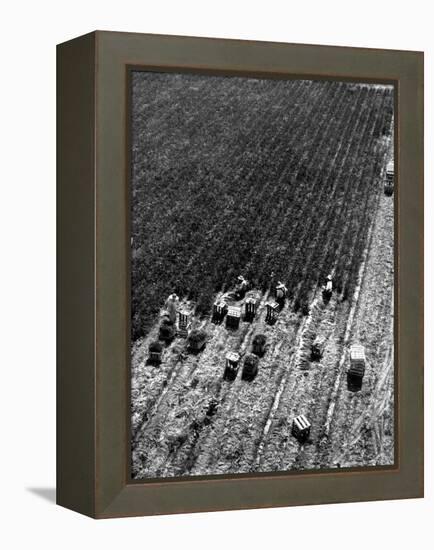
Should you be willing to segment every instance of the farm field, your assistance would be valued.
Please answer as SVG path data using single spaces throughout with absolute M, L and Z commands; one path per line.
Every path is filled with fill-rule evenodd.
M 131 387 L 132 477 L 146 478 L 382 465 L 393 464 L 394 443 L 393 294 L 393 198 L 382 193 L 387 161 L 393 156 L 393 88 L 337 82 L 264 80 L 168 74 L 133 73 L 132 178 L 132 328 Z M 161 314 L 167 297 L 174 291 L 193 319 L 192 327 L 206 331 L 206 347 L 196 355 L 187 350 L 186 339 L 177 336 L 164 347 L 161 365 L 149 363 L 148 345 L 158 339 Z M 252 322 L 242 320 L 237 330 L 211 322 L 211 308 L 215 299 L 230 296 L 241 273 L 259 298 L 258 310 Z M 223 379 L 226 353 L 234 351 L 245 357 L 256 334 L 266 335 L 267 345 L 254 381 Z M 357 340 L 364 345 L 368 364 L 361 392 L 350 392 L 345 384 L 349 344 Z M 266 307 L 275 281 L 283 281 L 289 292 L 274 325 L 266 323 Z M 302 444 L 291 435 L 292 418 L 304 413 L 313 424 L 309 439 Z M 310 361 L 310 347 L 317 336 L 326 341 L 321 361 Z M 330 272 L 334 288 L 330 301 L 324 301 L 321 287 Z M 242 307 L 245 299 L 232 301 Z

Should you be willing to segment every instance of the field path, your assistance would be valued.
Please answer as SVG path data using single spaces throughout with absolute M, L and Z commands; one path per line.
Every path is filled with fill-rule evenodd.
M 365 346 L 367 358 L 367 366 L 361 391 L 354 393 L 348 390 L 344 377 L 340 386 L 334 414 L 329 431 L 329 439 L 322 451 L 321 463 L 344 467 L 363 465 L 378 465 L 393 464 L 394 447 L 393 442 L 394 423 L 393 386 L 394 373 L 393 362 L 393 199 L 382 195 L 380 201 L 373 234 L 373 238 L 351 336 L 352 341 L 358 341 Z

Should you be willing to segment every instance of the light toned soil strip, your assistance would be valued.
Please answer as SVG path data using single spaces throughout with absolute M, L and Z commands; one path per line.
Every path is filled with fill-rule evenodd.
M 353 296 L 353 302 L 347 321 L 343 344 L 343 352 L 339 361 L 338 372 L 331 394 L 329 407 L 327 413 L 324 429 L 323 437 L 328 438 L 330 427 L 335 409 L 337 396 L 343 375 L 346 370 L 345 365 L 347 357 L 346 349 L 347 349 L 352 331 L 352 327 L 357 308 L 359 302 L 359 298 L 367 261 L 369 249 L 370 249 L 375 222 L 376 218 L 374 217 L 370 227 L 367 241 L 367 245 L 365 249 L 362 262 L 359 269 L 358 280 Z M 378 210 L 378 200 L 377 202 L 377 212 Z
M 338 359 L 341 352 L 341 337 L 343 330 L 341 323 L 336 323 L 338 319 L 345 315 L 345 304 L 342 312 L 342 305 L 337 302 L 335 296 L 322 310 L 321 315 L 317 318 L 312 332 L 326 336 L 327 342 L 322 359 L 318 362 L 310 362 L 310 346 L 305 350 L 306 360 L 294 372 L 283 395 L 275 420 L 274 427 L 268 441 L 261 466 L 261 470 L 277 470 L 284 471 L 298 469 L 306 469 L 315 463 L 317 454 L 315 447 L 312 442 L 318 439 L 323 425 L 322 421 L 325 417 L 330 389 L 336 375 Z M 299 414 L 305 414 L 312 422 L 311 438 L 305 443 L 301 444 L 291 435 L 292 419 Z
M 257 470 L 260 464 L 266 441 L 277 410 L 278 410 L 283 392 L 286 386 L 288 378 L 292 370 L 297 366 L 300 361 L 301 353 L 304 346 L 303 338 L 306 332 L 306 329 L 312 321 L 312 314 L 317 303 L 314 303 L 311 308 L 309 315 L 303 319 L 302 323 L 296 337 L 295 349 L 287 369 L 280 383 L 274 398 L 273 404 L 262 432 L 261 441 L 258 448 L 255 460 L 254 470 Z M 314 301 L 322 300 L 322 296 L 318 296 Z
M 204 434 L 196 444 L 197 445 L 196 454 L 198 454 L 198 462 L 193 461 L 192 469 L 192 473 L 201 473 L 205 470 L 211 470 L 211 474 L 217 468 L 216 463 L 219 459 L 219 450 L 223 440 L 224 435 L 231 431 L 227 425 L 232 422 L 234 416 L 232 412 L 237 403 L 238 397 L 242 388 L 246 383 L 241 381 L 241 366 L 237 378 L 234 382 L 223 382 L 226 392 L 224 396 L 221 400 L 221 406 L 218 414 L 213 423 L 213 429 L 204 431 Z M 237 351 L 242 355 L 247 352 L 254 334 L 261 331 L 261 324 L 260 319 L 265 316 L 265 304 L 268 298 L 268 292 L 263 297 L 258 308 L 257 317 L 257 321 L 249 325 L 247 330 Z M 231 349 L 219 350 L 220 355 L 224 358 L 226 352 Z M 223 371 L 220 372 L 219 377 L 223 377 Z M 201 450 L 200 454 L 198 451 L 199 447 Z
M 383 366 L 380 370 L 381 374 L 379 377 L 374 389 L 369 406 L 361 412 L 354 422 L 345 442 L 341 453 L 335 456 L 333 462 L 341 464 L 346 462 L 349 455 L 365 434 L 366 429 L 372 429 L 374 438 L 373 444 L 375 448 L 373 460 L 377 463 L 382 462 L 384 449 L 383 450 L 384 418 L 384 414 L 386 410 L 391 404 L 391 398 L 393 377 L 394 357 L 393 334 L 393 315 L 391 315 L 389 332 L 386 344 L 388 346 Z M 393 292 L 389 310 L 393 311 Z M 368 363 L 367 368 L 373 368 Z
M 300 322 L 300 317 L 295 315 L 287 309 L 280 313 L 278 322 L 274 326 L 260 331 L 267 335 L 270 346 L 264 357 L 260 360 L 259 373 L 253 382 L 236 381 L 237 386 L 230 417 L 223 417 L 224 424 L 218 438 L 205 442 L 212 447 L 212 459 L 208 464 L 206 473 L 222 473 L 226 472 L 237 473 L 251 471 L 261 434 L 269 413 L 273 400 L 281 379 L 288 367 L 286 357 L 290 358 L 293 351 L 293 345 Z M 197 463 L 194 473 L 200 473 L 203 458 L 202 453 Z
M 354 393 L 340 386 L 335 413 L 331 424 L 330 437 L 321 450 L 321 465 L 339 466 L 377 465 L 376 457 L 381 454 L 379 460 L 381 464 L 391 464 L 393 460 L 393 371 L 393 361 L 392 357 L 393 337 L 392 331 L 393 321 L 392 299 L 393 291 L 393 202 L 382 194 L 376 221 L 372 246 L 370 252 L 357 312 L 353 327 L 353 337 L 361 342 L 365 347 L 368 362 L 361 391 Z M 379 403 L 383 403 L 385 407 L 380 420 L 372 423 L 367 410 L 383 410 Z M 353 445 L 349 446 L 355 422 L 361 435 Z M 384 419 L 384 431 L 380 431 L 382 419 Z M 359 424 L 360 419 L 365 420 Z
M 201 441 L 204 451 L 200 456 L 201 464 L 214 464 L 213 460 L 216 449 L 216 443 L 211 444 L 211 439 L 217 442 L 221 441 L 223 431 L 225 424 L 221 422 L 231 418 L 235 400 L 237 396 L 241 382 L 239 374 L 235 382 L 223 382 L 223 369 L 220 365 L 220 372 L 216 375 L 219 391 L 214 392 L 214 398 L 219 402 L 219 410 L 213 422 L 212 429 L 202 429 L 203 435 Z M 182 472 L 185 476 L 185 467 L 188 462 L 190 470 L 194 467 L 200 435 L 198 432 L 197 436 L 189 437 L 189 440 L 174 453 L 166 463 L 162 474 L 164 477 L 178 475 Z M 246 347 L 246 343 L 249 339 L 251 335 L 251 327 L 249 327 L 244 336 L 241 348 Z M 217 352 L 216 356 L 225 356 L 232 346 L 225 346 L 225 352 Z M 218 362 L 222 365 L 222 357 Z M 185 460 L 188 456 L 189 460 Z

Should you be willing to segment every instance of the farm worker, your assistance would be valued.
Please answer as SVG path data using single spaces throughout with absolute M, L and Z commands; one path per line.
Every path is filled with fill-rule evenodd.
M 239 283 L 240 287 L 241 288 L 245 288 L 247 285 L 247 280 L 241 275 L 239 275 L 238 278 Z
M 331 293 L 332 291 L 332 277 L 330 273 L 327 277 L 326 287 L 326 291 Z
M 282 282 L 278 281 L 278 283 L 276 287 L 276 296 L 280 298 L 283 298 L 285 295 L 286 297 L 287 289 L 287 288 Z
M 287 288 L 282 282 L 278 281 L 278 283 L 276 287 L 278 289 L 282 289 L 285 293 L 287 290 Z
M 165 306 L 166 309 L 172 322 L 175 323 L 176 319 L 176 313 L 179 300 L 177 295 L 174 293 L 167 298 Z
M 171 303 L 177 303 L 179 299 L 178 300 L 178 296 L 174 293 L 173 293 L 167 298 L 166 302 L 166 306 L 167 305 Z

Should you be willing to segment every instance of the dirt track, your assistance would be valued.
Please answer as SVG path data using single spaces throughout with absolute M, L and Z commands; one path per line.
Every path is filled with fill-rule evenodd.
M 156 367 L 146 363 L 148 343 L 157 337 L 158 326 L 154 327 L 146 337 L 135 343 L 132 353 L 132 471 L 135 478 L 295 470 L 392 464 L 394 451 L 393 294 L 393 199 L 380 194 L 370 233 L 370 244 L 360 271 L 360 286 L 351 304 L 334 294 L 329 304 L 324 304 L 320 290 L 312 298 L 309 315 L 304 317 L 286 305 L 274 326 L 265 324 L 265 306 L 268 296 L 264 294 L 254 323 L 242 322 L 239 329 L 233 332 L 208 320 L 198 323 L 208 334 L 208 342 L 203 352 L 193 356 L 185 351 L 185 339 L 177 338 L 164 350 L 162 365 Z M 258 375 L 252 383 L 242 381 L 240 371 L 234 383 L 222 380 L 226 352 L 233 350 L 243 355 L 250 351 L 253 336 L 263 332 L 267 337 L 267 352 L 260 362 Z M 362 390 L 354 393 L 347 389 L 348 346 L 358 340 L 366 348 L 367 364 Z M 306 414 L 312 423 L 311 439 L 302 445 L 290 435 L 292 418 L 299 414 Z M 315 334 L 325 335 L 327 342 L 321 362 L 309 361 L 310 345 Z
M 365 346 L 367 357 L 367 366 L 362 391 L 353 394 L 347 390 L 344 381 L 340 384 L 334 417 L 330 429 L 330 439 L 322 458 L 323 462 L 344 467 L 367 465 L 393 465 L 394 445 L 394 420 L 393 317 L 393 199 L 381 195 L 375 224 L 373 230 L 372 241 L 359 301 L 352 330 L 352 338 L 359 341 Z

